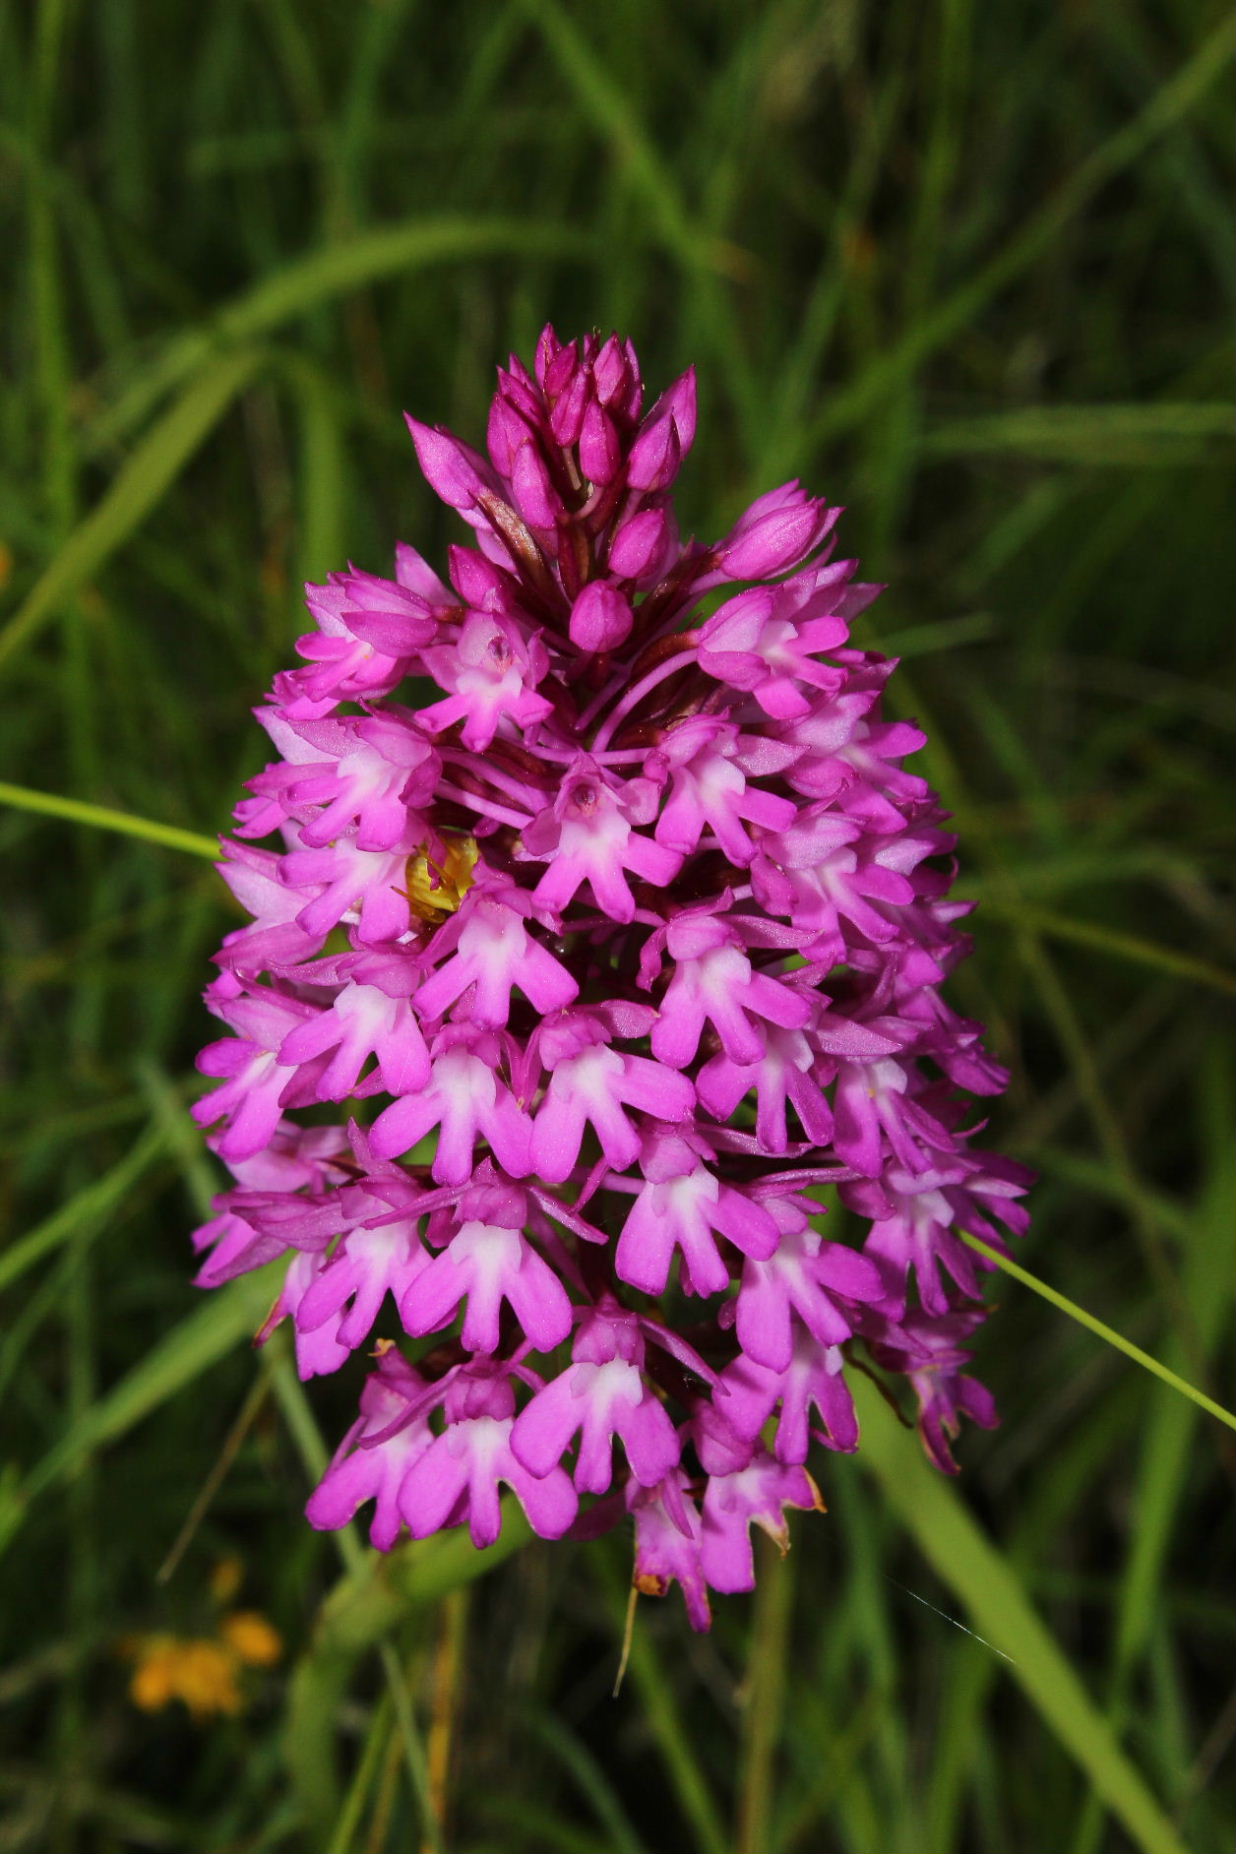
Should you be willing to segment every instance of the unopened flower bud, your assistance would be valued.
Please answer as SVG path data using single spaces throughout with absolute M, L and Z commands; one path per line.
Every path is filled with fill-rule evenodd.
M 597 401 L 589 401 L 584 411 L 579 442 L 580 465 L 586 478 L 594 484 L 606 487 L 617 477 L 621 463 L 621 452 L 616 428 L 611 417 Z
M 660 491 L 669 487 L 678 473 L 682 454 L 678 431 L 672 414 L 668 409 L 658 413 L 654 412 L 641 428 L 629 453 L 627 465 L 627 482 L 631 488 L 646 491 Z
M 446 431 L 425 425 L 405 413 L 405 419 L 417 452 L 418 461 L 428 483 L 449 506 L 462 510 L 472 510 L 481 491 L 491 486 L 487 479 L 484 462 L 472 449 Z
M 529 437 L 516 451 L 510 476 L 512 493 L 517 510 L 532 527 L 552 531 L 562 504 L 554 492 L 547 467 L 534 441 Z
M 714 551 L 719 567 L 728 579 L 755 579 L 780 574 L 803 560 L 835 523 L 838 511 L 829 509 L 823 500 L 807 496 L 797 483 L 791 483 L 758 499 Z
M 655 576 L 667 554 L 670 538 L 669 520 L 663 508 L 647 508 L 636 513 L 616 530 L 609 552 L 609 568 L 616 575 L 639 582 Z
M 595 580 L 585 587 L 573 605 L 569 625 L 569 633 L 573 642 L 582 649 L 597 653 L 617 649 L 626 639 L 632 630 L 633 616 L 629 601 L 615 588 Z

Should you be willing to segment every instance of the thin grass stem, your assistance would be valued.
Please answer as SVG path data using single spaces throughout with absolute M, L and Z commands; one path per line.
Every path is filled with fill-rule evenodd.
M 215 860 L 220 854 L 218 841 L 203 835 L 134 814 L 59 795 L 0 782 L 0 801 L 20 810 L 119 833 Z
M 961 1230 L 961 1240 L 1003 1272 L 1031 1289 L 1052 1305 L 1091 1331 L 1230 1428 L 1236 1431 L 1236 1415 L 1210 1398 L 1159 1361 L 1074 1302 L 970 1233 Z

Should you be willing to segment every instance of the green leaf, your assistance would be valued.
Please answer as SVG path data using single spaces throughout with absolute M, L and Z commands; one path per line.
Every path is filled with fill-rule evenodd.
M 132 454 L 98 504 L 57 553 L 0 636 L 0 666 L 31 640 L 68 596 L 78 589 L 132 534 L 254 374 L 261 358 L 257 351 L 247 349 L 223 357 L 210 364 Z
M 936 1572 L 964 1604 L 976 1633 L 1007 1659 L 1007 1671 L 1019 1685 L 1143 1854 L 1189 1854 L 1139 1773 L 1125 1755 L 1068 1660 L 1030 1604 L 1017 1574 L 972 1518 L 946 1478 L 931 1467 L 872 1383 L 855 1373 L 853 1387 L 862 1425 L 861 1461 L 878 1477 L 886 1496 Z
M 0 1554 L 19 1530 L 33 1501 L 68 1476 L 97 1449 L 125 1434 L 145 1417 L 176 1396 L 257 1328 L 272 1301 L 276 1284 L 269 1266 L 212 1292 L 205 1303 L 176 1326 L 139 1364 L 81 1415 L 22 1480 L 0 1493 Z

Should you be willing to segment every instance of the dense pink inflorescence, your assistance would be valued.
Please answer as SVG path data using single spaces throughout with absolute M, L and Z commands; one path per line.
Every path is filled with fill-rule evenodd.
M 954 839 L 926 782 L 903 766 L 924 736 L 880 712 L 893 662 L 850 643 L 851 624 L 876 595 L 832 549 L 837 512 L 792 483 L 761 497 L 718 543 L 680 542 L 669 490 L 695 435 L 695 377 L 683 375 L 646 414 L 635 352 L 615 337 L 563 343 L 546 328 L 531 373 L 513 357 L 492 403 L 487 454 L 409 419 L 422 472 L 474 532 L 475 547 L 451 547 L 447 579 L 401 545 L 392 581 L 349 569 L 307 592 L 316 627 L 258 715 L 281 757 L 250 783 L 221 872 L 252 921 L 226 937 L 206 1002 L 230 1033 L 199 1060 L 221 1085 L 194 1110 L 236 1180 L 196 1239 L 206 1286 L 285 1256 L 285 1283 L 266 1329 L 291 1319 L 302 1376 L 336 1371 L 355 1350 L 378 1343 L 360 1414 L 307 1509 L 314 1526 L 338 1527 L 372 1498 L 375 1545 L 466 1523 L 480 1547 L 498 1536 L 504 1485 L 546 1538 L 632 1521 L 638 1588 L 682 1587 L 693 1624 L 708 1624 L 709 1593 L 752 1586 L 751 1524 L 785 1540 L 785 1508 L 820 1504 L 805 1465 L 812 1445 L 852 1452 L 859 1436 L 846 1370 L 855 1358 L 910 1381 L 928 1454 L 946 1470 L 960 1417 L 996 1421 L 962 1346 L 980 1319 L 978 1263 L 960 1229 L 998 1245 L 1025 1226 L 1023 1169 L 972 1147 L 964 1096 L 997 1094 L 1006 1078 L 940 991 L 967 946 L 949 890 Z M 338 1103 L 337 1125 L 302 1125 L 297 1111 Z M 411 677 L 433 696 L 412 707 Z

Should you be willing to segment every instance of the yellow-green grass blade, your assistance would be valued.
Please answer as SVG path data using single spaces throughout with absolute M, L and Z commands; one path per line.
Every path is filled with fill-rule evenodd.
M 970 1233 L 962 1231 L 960 1236 L 967 1245 L 1005 1273 L 1031 1289 L 1052 1305 L 1097 1335 L 1199 1407 L 1236 1431 L 1236 1415 L 1206 1395 L 1162 1363 L 1076 1303 Z
M 221 854 L 217 839 L 130 813 L 61 795 L 0 782 L 0 803 L 31 813 L 118 833 L 214 860 Z

